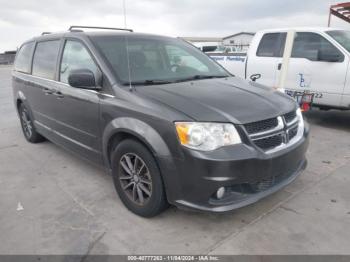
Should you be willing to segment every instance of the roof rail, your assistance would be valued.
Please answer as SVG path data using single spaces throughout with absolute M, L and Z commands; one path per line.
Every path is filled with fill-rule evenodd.
M 42 32 L 41 36 L 42 35 L 47 35 L 52 33 L 50 32 Z
M 87 26 L 70 26 L 69 29 L 69 31 L 74 32 L 80 31 L 80 32 L 83 30 L 75 30 L 76 28 L 80 29 L 78 28 L 94 29 L 102 29 L 113 30 L 117 30 L 133 32 L 133 30 L 131 29 L 115 28 L 107 27 L 103 27 Z

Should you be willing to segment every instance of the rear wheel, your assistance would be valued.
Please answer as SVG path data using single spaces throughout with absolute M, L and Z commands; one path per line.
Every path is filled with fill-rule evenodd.
M 155 159 L 148 149 L 138 142 L 134 140 L 128 139 L 119 144 L 112 153 L 111 159 L 114 184 L 119 196 L 126 207 L 134 213 L 144 217 L 152 217 L 162 212 L 168 206 L 166 199 L 161 175 Z
M 22 104 L 19 107 L 19 113 L 22 130 L 25 137 L 27 141 L 33 143 L 37 143 L 41 142 L 45 140 L 45 138 L 38 133 L 35 128 L 33 124 L 32 118 L 31 118 L 27 108 Z

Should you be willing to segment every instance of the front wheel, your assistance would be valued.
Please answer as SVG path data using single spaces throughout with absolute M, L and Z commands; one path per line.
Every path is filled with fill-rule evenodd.
M 124 205 L 135 214 L 145 217 L 152 217 L 162 212 L 168 205 L 166 198 L 161 175 L 155 159 L 148 149 L 140 143 L 134 140 L 128 139 L 119 144 L 112 153 L 111 159 L 112 163 L 112 169 L 114 184 L 117 192 Z

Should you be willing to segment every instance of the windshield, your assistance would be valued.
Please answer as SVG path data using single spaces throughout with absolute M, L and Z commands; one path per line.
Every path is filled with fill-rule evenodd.
M 340 30 L 335 30 L 331 31 L 325 32 L 333 38 L 349 52 L 350 52 L 350 31 Z
M 126 38 L 125 36 L 97 36 L 91 36 L 92 40 L 109 63 L 119 80 L 125 85 L 129 84 L 129 76 L 132 84 L 160 84 L 172 82 L 209 78 L 230 76 L 229 73 L 196 48 L 189 44 L 177 39 L 158 37 L 144 37 L 134 36 Z M 128 64 L 127 50 L 129 55 L 129 62 Z M 130 73 L 127 69 L 130 68 Z

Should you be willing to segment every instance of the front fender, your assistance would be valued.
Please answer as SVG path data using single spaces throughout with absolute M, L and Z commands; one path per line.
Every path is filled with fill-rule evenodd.
M 177 172 L 173 157 L 168 146 L 164 140 L 156 130 L 148 124 L 135 118 L 125 117 L 121 117 L 113 120 L 106 126 L 102 136 L 103 157 L 106 165 L 111 172 L 111 164 L 109 158 L 108 146 L 111 138 L 119 133 L 126 133 L 135 136 L 141 141 L 145 143 L 152 152 L 157 160 L 157 162 L 161 171 L 167 196 L 169 203 L 174 203 L 177 195 L 180 191 L 180 184 L 177 176 Z
M 128 133 L 136 137 L 145 143 L 154 154 L 157 157 L 170 157 L 171 154 L 167 145 L 163 139 L 156 130 L 146 123 L 137 119 L 128 117 L 121 117 L 113 120 L 108 124 L 104 130 L 102 137 L 102 143 L 104 158 L 110 168 L 108 149 L 108 145 L 112 137 L 117 134 L 122 132 L 124 133 Z

